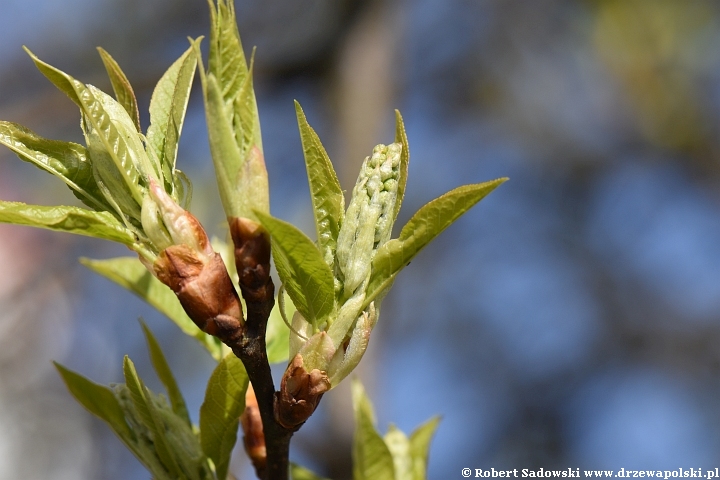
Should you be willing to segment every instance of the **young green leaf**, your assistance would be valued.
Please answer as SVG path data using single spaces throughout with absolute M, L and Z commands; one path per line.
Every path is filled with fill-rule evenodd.
M 209 0 L 211 25 L 208 70 L 206 74 L 201 67 L 201 73 L 210 145 L 221 197 L 226 216 L 230 218 L 243 217 L 255 220 L 254 210 L 269 212 L 269 200 L 266 169 L 264 162 L 259 119 L 252 80 L 252 64 L 248 67 L 237 28 L 233 2 L 224 0 Z M 196 41 L 193 46 L 200 52 Z
M 141 208 L 135 199 L 130 188 L 118 170 L 112 157 L 105 147 L 99 135 L 93 129 L 90 133 L 86 133 L 86 140 L 88 148 L 88 154 L 93 170 L 93 178 L 106 203 L 110 205 L 115 215 L 127 224 L 133 219 L 139 222 L 141 215 Z
M 314 473 L 308 469 L 297 464 L 291 462 L 290 467 L 291 479 L 294 480 L 329 480 L 319 476 Z
M 254 91 L 253 80 L 254 50 L 251 58 L 250 65 L 247 69 L 240 89 L 234 99 L 233 108 L 233 123 L 235 130 L 236 140 L 242 153 L 246 157 L 250 149 L 256 145 L 262 152 L 262 144 L 258 110 Z
M 269 318 L 266 333 L 266 340 L 268 360 L 269 364 L 287 362 L 289 354 L 289 343 L 290 331 L 280 312 L 280 301 L 276 301 Z M 287 294 L 284 294 L 285 313 L 288 320 L 292 319 L 296 310 L 292 301 L 288 298 Z
M 71 394 L 81 404 L 90 412 L 105 421 L 126 444 L 132 443 L 133 435 L 126 421 L 122 408 L 111 390 L 107 387 L 95 383 L 55 362 L 54 364 Z
M 106 260 L 95 260 L 84 258 L 80 260 L 82 264 L 99 274 L 111 280 L 136 294 L 169 318 L 185 333 L 199 341 L 218 362 L 223 358 L 222 344 L 218 339 L 201 331 L 186 314 L 175 294 L 150 273 L 136 257 L 120 257 Z
M 413 480 L 425 480 L 427 477 L 427 468 L 430 443 L 438 426 L 440 421 L 440 417 L 434 417 L 416 429 L 411 435 L 409 439 L 410 445 L 410 452 L 413 463 Z
M 338 236 L 344 215 L 344 195 L 332 164 L 317 134 L 308 123 L 304 113 L 299 103 L 295 101 L 296 112 L 304 154 L 316 227 L 318 245 L 328 266 L 333 268 Z
M 83 146 L 70 142 L 56 141 L 43 138 L 21 125 L 10 122 L 0 121 L 0 143 L 6 146 L 15 153 L 18 157 L 59 178 L 69 186 L 77 197 L 89 207 L 99 211 L 110 210 L 94 180 L 92 168 L 88 160 L 87 150 Z
M 202 79 L 206 79 L 203 83 L 205 95 L 206 118 L 211 154 L 215 168 L 221 201 L 227 217 L 242 217 L 241 198 L 242 192 L 238 192 L 235 184 L 238 172 L 242 165 L 243 159 L 239 147 L 236 142 L 232 126 L 227 119 L 228 116 L 222 94 L 221 88 L 214 75 L 208 73 L 207 77 L 201 75 Z
M 23 48 L 33 61 L 40 72 L 47 78 L 60 90 L 64 93 L 79 107 L 83 109 L 82 103 L 74 87 L 73 83 L 74 79 L 58 69 L 42 61 L 30 51 L 27 47 L 23 46 Z
M 165 387 L 174 413 L 183 420 L 190 426 L 191 423 L 187 408 L 181 392 L 157 340 L 145 323 L 141 319 L 141 324 L 146 340 L 151 360 L 157 374 L 159 378 Z
M 502 178 L 488 182 L 461 186 L 439 197 L 425 205 L 416 213 L 402 229 L 399 238 L 391 240 L 379 249 L 372 262 L 372 271 L 365 300 L 364 307 L 376 298 L 383 295 L 386 290 L 392 283 L 397 273 L 401 270 L 427 245 L 438 235 L 464 213 L 508 179 Z
M 93 150 L 104 151 L 109 156 L 137 204 L 141 206 L 146 191 L 140 184 L 141 180 L 145 183 L 149 177 L 159 178 L 159 170 L 157 165 L 152 165 L 146 153 L 141 140 L 130 118 L 124 108 L 111 97 L 95 87 L 87 86 L 73 79 L 72 83 L 83 105 L 84 119 L 91 128 L 88 129 L 88 145 L 93 163 Z M 106 170 L 113 171 L 106 167 L 100 172 L 104 174 Z M 93 144 L 102 146 L 102 148 L 93 148 Z
M 208 382 L 204 401 L 200 409 L 200 438 L 203 451 L 214 463 L 218 480 L 226 478 L 232 451 L 236 442 L 239 418 L 245 408 L 245 395 L 248 385 L 248 376 L 242 363 L 234 354 L 229 354 L 218 365 L 212 374 Z
M 144 384 L 138 375 L 133 363 L 126 354 L 124 358 L 123 367 L 126 384 L 130 392 L 132 401 L 138 414 L 140 420 L 153 434 L 153 442 L 157 456 L 168 471 L 178 479 L 180 476 L 180 468 L 169 447 L 165 438 L 165 430 L 159 418 L 154 405 Z
M 188 176 L 182 171 L 176 168 L 173 175 L 173 182 L 175 190 L 175 195 L 177 198 L 177 202 L 184 210 L 189 210 L 191 202 L 193 190 L 193 186 Z
M 307 321 L 315 325 L 322 322 L 332 311 L 334 306 L 334 282 L 332 273 L 315 244 L 301 231 L 296 227 L 289 223 L 260 212 L 255 211 L 262 225 L 271 233 L 272 250 L 279 276 L 295 306 Z
M 197 63 L 195 48 L 190 47 L 171 66 L 163 75 L 153 91 L 150 104 L 150 126 L 147 133 L 147 139 L 149 144 L 154 150 L 161 163 L 166 186 L 174 184 L 173 174 L 175 169 L 178 143 L 184 120 Z
M 132 86 L 117 62 L 112 57 L 109 53 L 100 47 L 96 47 L 99 53 L 103 62 L 109 77 L 117 100 L 124 108 L 132 120 L 138 132 L 142 131 L 140 126 L 139 111 L 136 98 Z
M 396 219 L 402 204 L 406 187 L 408 174 L 409 158 L 409 146 L 407 136 L 404 125 L 403 119 L 399 111 L 395 109 L 396 123 L 396 128 L 395 143 L 401 143 L 402 147 L 400 158 L 400 164 L 398 184 L 397 197 L 394 209 L 394 214 L 393 219 Z
M 232 125 L 243 160 L 242 168 L 237 172 L 237 190 L 244 192 L 240 197 L 242 203 L 239 208 L 242 216 L 253 219 L 253 210 L 259 210 L 269 214 L 269 190 L 267 170 L 265 165 L 258 111 L 253 86 L 253 66 L 252 59 L 249 71 L 234 102 Z
M 395 480 L 415 480 L 413 476 L 413 464 L 409 440 L 405 434 L 395 426 L 391 424 L 387 432 L 383 438 L 393 458 L 395 476 Z
M 131 247 L 135 241 L 133 234 L 129 231 L 111 214 L 107 212 L 97 212 L 77 207 L 67 206 L 50 206 L 30 205 L 19 202 L 0 201 L 0 223 L 6 223 L 29 226 L 82 235 L 118 242 Z
M 241 88 L 248 73 L 248 69 L 238 30 L 233 1 L 221 0 L 208 0 L 210 7 L 210 15 L 211 25 L 208 72 L 214 75 L 222 87 L 223 99 L 228 102 L 232 102 Z
M 130 389 L 124 384 L 114 384 L 111 389 L 124 414 L 133 434 L 133 438 L 131 442 L 125 442 L 128 447 L 140 461 L 151 473 L 154 479 L 161 480 L 173 480 L 173 478 L 164 465 L 161 459 L 158 457 L 154 440 L 154 434 L 150 426 L 146 425 L 141 418 L 135 406 Z
M 159 176 L 159 171 L 153 172 L 134 123 L 123 107 L 116 101 L 96 88 L 82 83 L 65 73 L 41 61 L 26 49 L 40 71 L 81 108 L 85 121 L 88 125 L 87 134 L 91 136 L 95 135 L 113 162 L 135 201 L 140 205 L 142 204 L 143 192 L 139 185 L 139 172 L 146 176 L 150 175 Z M 88 146 L 92 151 L 92 145 L 88 141 Z
M 375 420 L 372 406 L 365 393 L 363 386 L 358 380 L 353 380 L 352 385 L 352 394 L 356 428 L 353 440 L 353 480 L 395 480 L 393 457 L 385 442 L 374 426 Z

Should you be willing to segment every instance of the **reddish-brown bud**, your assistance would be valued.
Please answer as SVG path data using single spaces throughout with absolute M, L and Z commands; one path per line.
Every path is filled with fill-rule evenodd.
M 265 470 L 267 459 L 267 454 L 263 426 L 256 396 L 252 384 L 249 384 L 246 393 L 245 400 L 246 404 L 245 409 L 240 419 L 244 434 L 243 440 L 245 449 L 257 472 Z
M 201 256 L 187 245 L 172 245 L 162 251 L 152 267 L 158 279 L 174 291 L 187 314 L 200 329 L 219 338 L 226 343 L 232 343 L 242 335 L 244 326 L 241 303 L 220 255 L 216 253 Z
M 323 394 L 330 389 L 330 382 L 325 371 L 314 369 L 308 373 L 304 367 L 302 355 L 297 354 L 287 368 L 281 380 L 280 391 L 275 393 L 274 412 L 276 421 L 285 428 L 294 430 L 304 423 L 314 412 Z
M 274 289 L 270 277 L 270 262 L 271 248 L 269 234 L 258 222 L 245 218 L 230 218 L 229 223 L 230 230 L 234 245 L 234 252 L 239 281 L 245 299 L 257 302 L 266 301 L 273 296 Z

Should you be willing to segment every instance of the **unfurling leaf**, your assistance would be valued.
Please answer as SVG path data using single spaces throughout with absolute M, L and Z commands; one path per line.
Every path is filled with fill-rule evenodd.
M 411 435 L 409 439 L 410 445 L 410 453 L 413 463 L 413 480 L 425 480 L 427 477 L 427 468 L 430 443 L 440 422 L 440 417 L 434 417 L 416 429 Z
M 393 219 L 396 219 L 402 204 L 406 187 L 409 163 L 409 146 L 404 124 L 403 119 L 399 111 L 395 109 L 396 123 L 396 128 L 395 143 L 400 143 L 402 147 L 400 158 L 399 176 L 398 181 L 397 196 L 394 209 L 394 215 Z
M 365 393 L 363 385 L 355 379 L 352 383 L 352 394 L 356 428 L 353 440 L 353 480 L 395 480 L 394 464 L 392 455 L 381 435 L 376 431 L 374 412 L 371 404 Z
M 167 444 L 166 435 L 166 431 L 159 417 L 149 392 L 140 378 L 137 373 L 133 363 L 126 355 L 123 364 L 123 369 L 127 387 L 129 389 L 132 402 L 142 424 L 152 432 L 152 438 L 156 454 L 164 466 L 172 476 L 180 477 L 180 468 L 174 455 L 174 453 Z
M 106 180 L 113 175 L 119 174 L 130 194 L 139 207 L 141 205 L 146 192 L 142 184 L 146 184 L 149 178 L 159 178 L 159 166 L 151 164 L 140 138 L 132 121 L 123 107 L 111 97 L 93 86 L 87 86 L 72 78 L 72 83 L 82 104 L 84 121 L 86 125 L 86 139 L 92 162 L 96 162 L 94 155 L 100 154 L 111 159 L 115 168 L 108 164 L 100 166 L 99 172 L 102 178 Z
M 139 111 L 135 94 L 129 81 L 120 67 L 108 52 L 98 46 L 97 48 L 104 64 L 109 77 L 117 100 L 124 108 L 132 120 L 138 132 L 141 132 L 139 116 Z
M 308 123 L 300 104 L 296 100 L 295 105 L 307 172 L 316 227 L 318 245 L 327 264 L 333 269 L 337 241 L 344 215 L 344 195 L 332 164 L 318 136 Z
M 113 392 L 107 387 L 97 384 L 82 376 L 68 369 L 56 362 L 54 364 L 61 376 L 68 389 L 75 399 L 89 411 L 109 424 L 118 436 L 126 443 L 130 442 L 133 435 L 125 419 L 123 411 Z
M 89 150 L 92 157 L 94 148 L 97 152 L 103 151 L 111 159 L 116 169 L 107 171 L 107 165 L 99 171 L 106 181 L 112 174 L 119 174 L 132 197 L 138 205 L 142 205 L 143 190 L 140 184 L 140 177 L 156 176 L 160 173 L 152 167 L 146 154 L 135 125 L 123 106 L 111 97 L 94 87 L 83 84 L 64 72 L 40 60 L 31 52 L 26 49 L 40 71 L 81 108 L 85 124 Z
M 265 168 L 258 111 L 252 81 L 252 60 L 248 66 L 237 28 L 233 2 L 225 0 L 209 0 L 211 23 L 208 68 L 207 73 L 201 64 L 201 73 L 210 147 L 224 210 L 228 218 L 242 217 L 256 220 L 254 210 L 269 212 L 269 202 L 267 172 Z M 193 47 L 199 52 L 199 42 L 194 42 Z
M 223 100 L 221 88 L 214 75 L 208 73 L 207 77 L 201 75 L 205 97 L 206 118 L 208 129 L 209 141 L 221 200 L 227 217 L 242 217 L 240 207 L 241 201 L 239 197 L 242 193 L 236 190 L 236 176 L 242 165 L 243 158 L 238 145 L 235 141 L 234 132 L 228 118 L 227 110 Z
M 160 346 L 157 340 L 145 323 L 141 320 L 141 325 L 145 336 L 151 360 L 158 377 L 165 387 L 173 410 L 175 414 L 186 422 L 188 426 L 191 426 L 190 418 L 188 412 L 184 399 Z
M 157 84 L 153 92 L 150 104 L 150 126 L 147 133 L 147 140 L 160 162 L 165 183 L 165 187 L 177 202 L 183 197 L 177 194 L 172 187 L 175 183 L 174 174 L 177 155 L 177 147 L 184 120 L 197 63 L 195 48 L 190 47 L 172 65 L 165 73 Z
M 245 395 L 248 385 L 248 376 L 242 363 L 234 354 L 229 354 L 218 365 L 212 374 L 208 382 L 204 401 L 200 410 L 200 438 L 203 451 L 214 462 L 218 479 L 226 479 L 231 453 L 236 442 L 240 416 L 245 408 Z
M 76 143 L 51 140 L 43 138 L 23 126 L 10 122 L 0 121 L 0 143 L 6 146 L 16 154 L 20 159 L 29 162 L 59 178 L 69 186 L 77 197 L 92 209 L 101 211 L 110 209 L 95 182 L 86 148 Z
M 353 480 L 364 480 L 388 479 L 397 480 L 426 480 L 427 461 L 429 445 L 439 422 L 439 417 L 434 418 L 417 428 L 409 438 L 401 431 L 394 426 L 390 426 L 385 436 L 381 437 L 375 428 L 375 419 L 372 405 L 359 381 L 355 379 L 352 383 L 353 406 L 355 411 L 356 430 L 353 441 Z
M 395 476 L 395 480 L 414 480 L 413 475 L 413 464 L 410 452 L 410 444 L 406 435 L 395 426 L 391 424 L 387 432 L 383 438 L 393 458 Z

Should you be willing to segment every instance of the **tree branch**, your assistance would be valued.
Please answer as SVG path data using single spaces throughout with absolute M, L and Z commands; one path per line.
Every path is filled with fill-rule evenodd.
M 289 448 L 291 437 L 296 429 L 287 429 L 276 421 L 274 413 L 275 388 L 267 356 L 266 343 L 266 332 L 268 320 L 274 304 L 274 285 L 270 276 L 270 237 L 262 226 L 251 220 L 243 218 L 230 218 L 229 223 L 235 249 L 235 257 L 241 291 L 246 303 L 246 317 L 243 335 L 235 345 L 230 345 L 235 355 L 242 360 L 254 389 L 263 426 L 267 458 L 264 465 L 258 464 L 255 471 L 261 480 L 287 480 L 289 475 Z

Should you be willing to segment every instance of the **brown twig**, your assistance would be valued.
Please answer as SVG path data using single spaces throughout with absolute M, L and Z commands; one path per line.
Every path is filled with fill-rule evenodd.
M 274 409 L 275 388 L 267 356 L 266 345 L 266 331 L 268 319 L 274 303 L 274 287 L 270 274 L 270 237 L 262 226 L 252 220 L 241 218 L 233 218 L 229 220 L 231 234 L 235 248 L 235 257 L 241 291 L 246 303 L 246 318 L 243 336 L 235 345 L 230 345 L 234 353 L 242 360 L 254 389 L 258 407 L 262 421 L 267 457 L 265 465 L 256 466 L 256 473 L 261 480 L 287 480 L 289 475 L 289 451 L 290 439 L 296 429 L 285 428 L 275 420 Z

